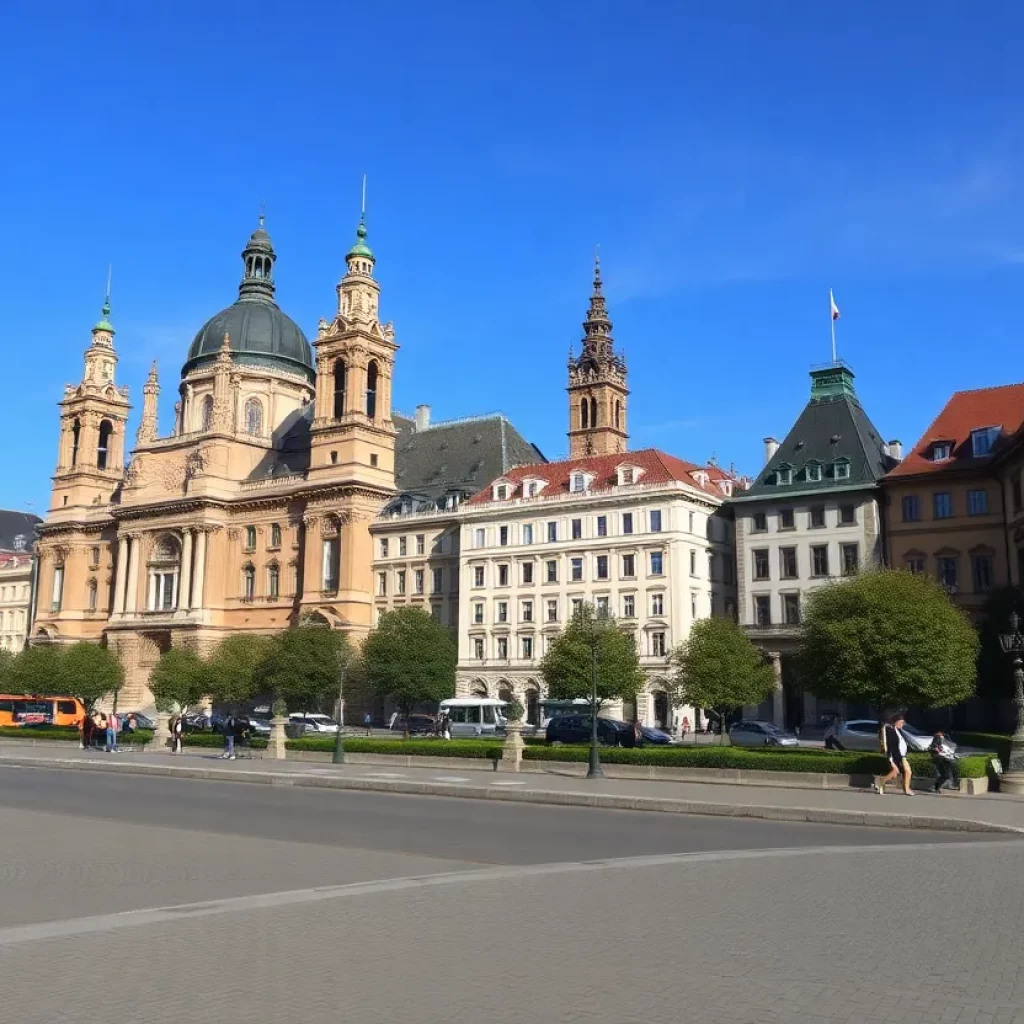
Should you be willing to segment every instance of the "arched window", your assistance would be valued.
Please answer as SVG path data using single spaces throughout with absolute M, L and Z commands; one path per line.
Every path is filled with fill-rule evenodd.
M 596 427 L 598 424 L 598 407 L 596 398 L 590 398 L 590 404 L 591 408 L 590 413 L 590 421 L 591 427 Z
M 376 419 L 377 394 L 379 371 L 376 361 L 371 361 L 368 366 L 367 371 L 366 408 L 366 413 L 369 418 Z
M 104 419 L 100 424 L 99 431 L 99 437 L 97 451 L 97 467 L 102 470 L 107 469 L 110 450 L 110 443 L 113 430 L 113 424 L 108 420 Z
M 149 611 L 169 611 L 177 608 L 178 598 L 178 586 L 181 564 L 181 549 L 177 538 L 166 534 L 158 540 L 153 549 L 150 557 L 148 574 L 149 580 L 147 607 Z
M 208 395 L 203 398 L 201 409 L 201 431 L 209 431 L 212 425 L 214 401 L 212 395 Z
M 614 419 L 615 428 L 620 428 L 621 424 L 621 404 L 619 400 L 616 400 L 615 404 Z
M 344 360 L 339 358 L 334 365 L 334 389 L 333 414 L 335 419 L 341 418 L 345 412 L 345 398 L 347 379 L 347 368 Z
M 585 397 L 581 404 L 581 427 L 585 429 L 589 428 L 589 400 Z
M 255 550 L 256 546 L 256 541 L 257 535 L 255 526 L 250 525 L 246 527 L 246 550 Z
M 246 402 L 244 411 L 245 417 L 246 432 L 253 436 L 261 436 L 263 432 L 263 427 L 262 406 L 258 399 L 254 398 L 249 398 Z
M 243 569 L 243 600 L 252 601 L 255 596 L 255 568 L 251 565 L 246 565 Z
M 79 445 L 81 429 L 80 421 L 77 417 L 73 422 L 72 429 L 72 441 L 71 466 L 74 467 L 77 463 Z
M 268 595 L 270 599 L 278 599 L 280 591 L 280 571 L 277 564 L 271 564 L 268 568 Z

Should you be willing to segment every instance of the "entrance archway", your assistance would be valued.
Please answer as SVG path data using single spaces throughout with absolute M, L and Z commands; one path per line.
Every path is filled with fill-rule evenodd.
M 662 690 L 658 690 L 653 693 L 654 713 L 654 724 L 656 728 L 667 730 L 670 726 L 670 707 L 667 693 Z

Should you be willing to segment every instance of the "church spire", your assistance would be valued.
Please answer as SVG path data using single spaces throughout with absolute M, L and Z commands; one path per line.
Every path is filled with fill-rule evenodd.
M 601 275 L 599 248 L 595 253 L 593 288 L 586 318 L 583 324 L 584 332 L 584 355 L 588 355 L 595 359 L 609 358 L 612 354 L 612 323 L 608 314 Z
M 105 298 L 101 311 L 101 318 L 93 327 L 92 332 L 94 336 L 98 333 L 106 333 L 112 337 L 115 332 L 114 328 L 109 320 L 111 313 L 110 295 L 111 293 L 111 274 L 112 268 L 108 264 L 108 271 Z
M 250 237 L 242 253 L 244 273 L 239 290 L 239 299 L 273 303 L 275 288 L 273 277 L 273 268 L 276 258 L 270 237 L 265 228 L 265 218 L 261 209 L 258 225 Z
M 360 220 L 356 230 L 356 241 L 346 255 L 346 263 L 348 267 L 348 275 L 372 276 L 375 259 L 373 252 L 367 243 L 366 212 L 366 178 L 364 174 L 362 185 L 362 196 Z
M 156 361 L 154 360 L 143 388 L 143 403 L 142 418 L 137 432 L 136 441 L 137 445 L 142 445 L 157 439 L 158 435 L 158 411 L 157 404 L 160 391 Z

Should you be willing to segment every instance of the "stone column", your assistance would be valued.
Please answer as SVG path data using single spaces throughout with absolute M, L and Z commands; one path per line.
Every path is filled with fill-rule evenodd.
M 180 579 L 179 600 L 179 607 L 186 612 L 191 608 L 190 596 L 191 592 L 192 566 L 193 542 L 193 533 L 192 529 L 186 529 L 184 533 Z
M 506 738 L 503 744 L 502 757 L 497 766 L 499 771 L 512 772 L 517 773 L 521 771 L 521 764 L 524 745 L 521 733 L 522 729 L 521 722 L 510 722 L 506 723 Z
M 114 606 L 114 614 L 124 614 L 125 604 L 129 550 L 129 541 L 126 535 L 118 538 L 118 544 Z
M 306 516 L 303 521 L 303 600 L 318 601 L 323 585 L 322 576 L 323 545 L 321 537 L 320 522 L 318 516 Z
M 275 759 L 286 759 L 286 738 L 285 727 L 288 721 L 284 715 L 275 714 L 271 722 L 271 733 L 268 743 L 268 757 Z
M 203 609 L 206 553 L 207 543 L 207 530 L 197 530 L 195 558 L 195 566 L 192 601 L 190 607 L 198 609 Z
M 781 656 L 779 652 L 768 652 L 772 665 L 772 669 L 775 679 L 775 687 L 773 693 L 773 723 L 783 729 L 785 722 L 784 694 L 782 680 Z
M 128 579 L 125 608 L 126 614 L 136 614 L 139 580 L 139 564 L 141 557 L 141 534 L 130 535 L 130 549 Z
M 156 718 L 156 726 L 153 737 L 152 744 L 152 748 L 154 752 L 163 752 L 170 745 L 171 735 L 169 727 L 169 722 L 170 716 L 167 712 L 161 711 L 157 711 Z

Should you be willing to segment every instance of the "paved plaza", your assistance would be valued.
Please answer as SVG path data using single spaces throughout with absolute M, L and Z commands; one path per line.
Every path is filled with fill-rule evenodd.
M 679 1022 L 1024 1021 L 1020 946 L 1015 927 L 1022 911 L 1024 843 L 1012 837 L 610 811 L 25 768 L 0 767 L 0 968 L 8 979 L 0 1020 L 29 1024 L 120 1020 L 150 1024 L 194 1019 L 229 1024 L 256 1019 L 457 1022 Z

